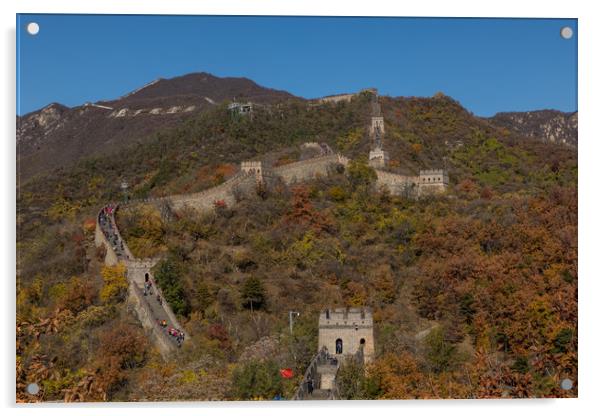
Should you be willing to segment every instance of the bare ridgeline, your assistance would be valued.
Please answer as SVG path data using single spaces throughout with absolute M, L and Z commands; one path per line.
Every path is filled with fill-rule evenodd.
M 362 366 L 374 358 L 374 344 L 372 312 L 367 308 L 340 308 L 323 310 L 319 318 L 319 350 L 310 363 L 294 396 L 295 400 L 338 399 L 337 374 L 343 361 L 349 359 Z M 303 146 L 318 149 L 318 155 L 312 158 L 272 168 L 265 166 L 259 161 L 243 161 L 238 173 L 220 185 L 198 193 L 131 201 L 156 204 L 162 211 L 180 210 L 188 207 L 200 211 L 210 211 L 221 205 L 234 206 L 244 193 L 254 190 L 259 183 L 268 183 L 276 178 L 288 184 L 310 180 L 320 175 L 327 175 L 332 168 L 338 165 L 347 166 L 350 160 L 343 155 L 335 153 L 325 144 L 307 143 Z M 96 245 L 106 247 L 105 264 L 112 265 L 123 263 L 126 267 L 129 287 L 128 294 L 128 304 L 136 314 L 155 345 L 165 358 L 178 347 L 162 322 L 167 322 L 167 327 L 181 331 L 181 327 L 167 302 L 159 302 L 154 297 L 143 294 L 146 279 L 153 281 L 151 269 L 160 259 L 136 259 L 121 236 L 115 222 L 114 214 L 117 207 L 102 208 L 97 218 L 96 231 Z M 368 130 L 372 146 L 369 155 L 369 165 L 375 169 L 377 176 L 377 186 L 387 188 L 392 194 L 415 198 L 430 194 L 444 192 L 449 184 L 447 172 L 441 169 L 421 170 L 417 176 L 406 176 L 386 171 L 389 158 L 384 146 L 385 126 L 376 89 L 360 91 L 372 93 L 372 114 Z M 252 103 L 229 106 L 229 111 L 235 116 L 252 116 L 253 108 Z M 346 94 L 319 99 L 318 104 L 350 100 L 357 94 Z M 162 298 L 161 289 L 154 285 L 155 292 Z M 189 339 L 183 331 L 184 339 Z

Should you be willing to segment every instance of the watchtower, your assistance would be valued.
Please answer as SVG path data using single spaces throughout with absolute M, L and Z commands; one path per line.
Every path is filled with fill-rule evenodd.
M 326 347 L 330 354 L 340 357 L 354 354 L 361 348 L 363 348 L 364 359 L 366 363 L 372 360 L 374 356 L 374 346 L 373 323 L 372 313 L 370 309 L 366 308 L 337 308 L 335 309 L 327 309 L 322 311 L 319 318 L 319 337 L 318 348 Z
M 374 168 L 385 168 L 388 163 L 389 159 L 388 153 L 381 148 L 377 147 L 369 152 L 369 165 Z
M 446 170 L 438 169 L 433 169 L 431 170 L 421 170 L 419 174 L 419 180 L 418 184 L 421 193 L 425 193 L 440 192 L 445 191 L 449 183 L 449 178 Z
M 249 175 L 253 174 L 257 177 L 255 178 L 259 181 L 262 181 L 263 176 L 262 167 L 262 162 L 260 161 L 245 161 L 241 162 L 241 171 L 246 174 L 250 174 Z
M 228 109 L 232 115 L 245 115 L 252 114 L 253 110 L 253 105 L 251 102 L 243 103 L 235 102 L 233 102 L 228 105 Z
M 385 132 L 384 117 L 380 116 L 373 116 L 371 119 L 370 131 L 370 135 L 373 136 L 379 133 L 383 136 Z

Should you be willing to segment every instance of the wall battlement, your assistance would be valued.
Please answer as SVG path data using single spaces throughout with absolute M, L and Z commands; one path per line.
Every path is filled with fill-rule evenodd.
M 420 172 L 419 172 L 422 177 L 422 175 L 441 174 L 445 174 L 445 171 L 442 169 L 429 169 L 425 170 L 420 170 Z

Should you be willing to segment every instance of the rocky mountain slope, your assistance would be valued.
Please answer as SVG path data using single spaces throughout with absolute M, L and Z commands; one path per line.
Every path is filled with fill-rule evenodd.
M 246 78 L 219 78 L 206 73 L 194 73 L 170 79 L 159 79 L 115 100 L 90 103 L 71 108 L 55 103 L 49 105 L 39 110 L 17 118 L 17 146 L 19 181 L 27 180 L 34 175 L 70 165 L 81 158 L 96 154 L 106 154 L 108 150 L 145 140 L 153 136 L 158 130 L 178 125 L 200 112 L 229 100 L 251 101 L 260 104 L 265 104 L 293 99 L 292 95 L 286 92 L 265 88 Z
M 538 111 L 516 112 L 505 112 L 499 113 L 488 119 L 494 125 L 511 130 L 524 136 L 534 138 L 546 142 L 563 144 L 576 147 L 578 140 L 578 112 L 567 113 L 554 110 L 540 110 Z

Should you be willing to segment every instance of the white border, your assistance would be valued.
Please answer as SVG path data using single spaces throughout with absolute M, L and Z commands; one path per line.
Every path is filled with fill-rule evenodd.
M 1 404 L 7 408 L 7 414 L 43 413 L 50 415 L 98 415 L 132 413 L 151 415 L 163 415 L 175 412 L 189 414 L 214 414 L 233 411 L 247 415 L 304 415 L 317 412 L 333 414 L 343 412 L 348 416 L 369 414 L 373 409 L 386 414 L 407 413 L 461 415 L 482 414 L 501 415 L 531 413 L 551 415 L 591 414 L 599 404 L 602 369 L 600 365 L 601 331 L 599 301 L 600 287 L 599 264 L 596 260 L 600 234 L 598 167 L 600 156 L 600 117 L 597 110 L 602 99 L 601 83 L 602 71 L 599 49 L 602 26 L 594 1 L 543 1 L 538 3 L 521 0 L 476 1 L 464 0 L 426 0 L 407 2 L 332 0 L 237 0 L 207 1 L 179 0 L 52 0 L 21 0 L 13 3 L 0 2 L 3 33 L 2 80 L 6 101 L 0 112 L 5 128 L 1 143 L 1 153 L 5 159 L 0 169 L 5 199 L 0 205 L 2 212 L 3 248 L 0 252 L 4 283 L 3 289 L 4 341 L 0 344 L 2 349 Z M 14 345 L 15 191 L 15 17 L 16 12 L 25 13 L 185 14 L 399 16 L 518 17 L 548 17 L 579 18 L 579 129 L 580 137 L 579 166 L 579 231 L 579 290 L 579 399 L 561 400 L 443 401 L 303 403 L 303 407 L 282 403 L 140 404 L 67 406 L 38 406 L 14 408 Z

